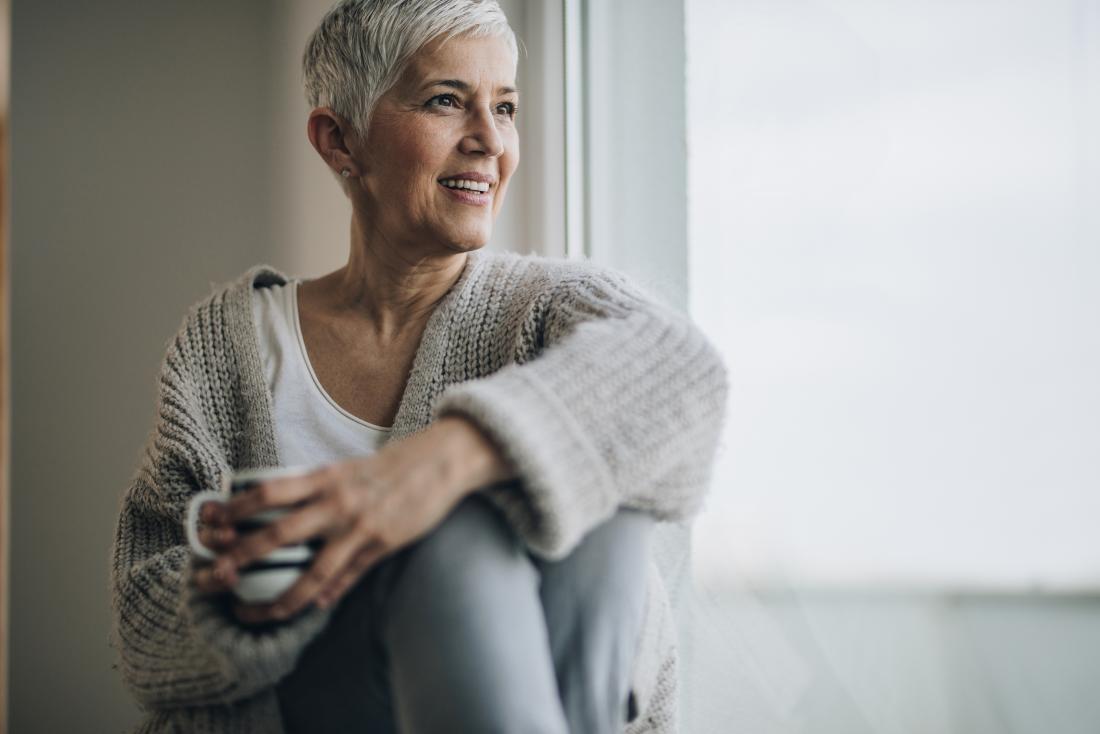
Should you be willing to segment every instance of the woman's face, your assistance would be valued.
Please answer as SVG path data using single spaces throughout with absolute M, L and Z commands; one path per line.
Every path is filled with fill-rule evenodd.
M 362 167 L 358 186 L 352 186 L 352 202 L 363 209 L 364 225 L 390 243 L 418 249 L 443 247 L 450 251 L 469 251 L 487 244 L 511 176 L 519 161 L 515 116 L 518 100 L 515 84 L 515 69 L 508 43 L 499 37 L 477 38 L 457 36 L 444 43 L 432 42 L 412 58 L 398 84 L 378 100 L 362 149 L 354 152 Z

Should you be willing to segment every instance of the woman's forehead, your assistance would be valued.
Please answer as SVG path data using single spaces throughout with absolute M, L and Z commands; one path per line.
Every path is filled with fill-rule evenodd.
M 496 36 L 482 37 L 457 36 L 443 41 L 434 41 L 426 45 L 411 58 L 403 76 L 403 86 L 411 86 L 417 89 L 429 87 L 438 82 L 455 82 L 447 85 L 466 91 L 475 87 L 487 87 L 497 94 L 515 91 L 516 70 L 510 48 L 505 39 Z

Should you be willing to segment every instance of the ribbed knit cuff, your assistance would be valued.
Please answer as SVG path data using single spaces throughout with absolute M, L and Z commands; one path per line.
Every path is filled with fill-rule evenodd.
M 583 439 L 585 434 L 556 396 L 546 391 L 540 383 L 527 377 L 522 367 L 510 365 L 486 379 L 470 381 L 452 386 L 443 393 L 433 409 L 436 418 L 451 414 L 463 415 L 480 427 L 518 473 L 521 480 L 487 488 L 485 495 L 503 511 L 513 528 L 535 554 L 550 560 L 558 560 L 568 555 L 590 529 L 611 516 L 619 504 L 613 479 L 595 447 Z
M 226 680 L 231 682 L 231 688 L 227 692 L 226 702 L 240 700 L 275 684 L 292 670 L 304 648 L 324 627 L 332 612 L 312 608 L 290 621 L 284 623 L 251 627 L 242 624 L 233 617 L 225 597 L 214 597 L 199 593 L 190 580 L 191 568 L 187 569 L 181 611 L 184 624 L 190 624 L 196 636 L 225 667 Z

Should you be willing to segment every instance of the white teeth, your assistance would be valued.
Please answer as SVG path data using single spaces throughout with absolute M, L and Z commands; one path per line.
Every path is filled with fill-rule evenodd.
M 484 193 L 488 192 L 490 188 L 490 184 L 483 182 L 478 182 L 462 179 L 445 179 L 440 182 L 451 188 L 462 188 L 477 192 Z

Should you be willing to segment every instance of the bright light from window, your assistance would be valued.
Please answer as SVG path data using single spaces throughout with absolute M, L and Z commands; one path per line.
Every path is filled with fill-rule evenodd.
M 698 573 L 813 583 L 1090 586 L 1100 578 L 1100 269 L 1100 6 L 1077 2 L 736 2 L 688 0 L 690 289 L 692 314 L 722 349 L 732 372 L 733 395 L 711 502 L 696 531 Z

